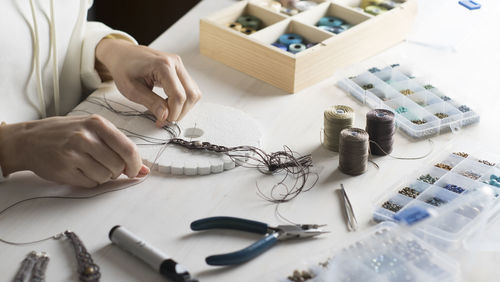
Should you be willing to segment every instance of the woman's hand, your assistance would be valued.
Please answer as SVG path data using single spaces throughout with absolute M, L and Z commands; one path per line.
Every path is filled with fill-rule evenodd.
M 138 46 L 122 39 L 103 39 L 96 48 L 96 60 L 106 68 L 122 94 L 132 101 L 144 105 L 156 116 L 158 126 L 163 126 L 166 120 L 172 122 L 182 119 L 201 97 L 201 93 L 197 85 L 187 72 L 179 56 L 162 52 L 143 46 Z M 153 86 L 159 86 L 163 88 L 168 97 L 166 100 L 152 92 Z
M 133 143 L 111 123 L 98 115 L 93 115 L 89 117 L 57 117 L 23 123 L 7 125 L 0 127 L 0 162 L 3 172 L 7 175 L 17 171 L 28 170 L 32 171 L 44 179 L 64 184 L 87 187 L 93 187 L 119 177 L 122 173 L 130 177 L 142 177 L 149 173 L 149 169 L 143 165 L 135 144 Z

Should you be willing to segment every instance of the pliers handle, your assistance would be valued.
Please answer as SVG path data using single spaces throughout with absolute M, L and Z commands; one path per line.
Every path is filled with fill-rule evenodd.
M 260 234 L 268 234 L 267 236 L 247 247 L 238 251 L 230 253 L 210 256 L 206 258 L 206 263 L 210 265 L 230 265 L 239 264 L 248 261 L 261 254 L 276 244 L 278 240 L 279 233 L 274 230 L 264 223 L 240 218 L 219 216 L 221 217 L 211 217 L 198 220 L 191 223 L 191 229 L 195 231 L 214 229 L 227 229 L 243 231 Z

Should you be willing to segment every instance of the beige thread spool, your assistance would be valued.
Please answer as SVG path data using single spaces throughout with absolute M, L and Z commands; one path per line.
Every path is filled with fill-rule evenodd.
M 237 31 L 242 31 L 240 30 L 244 27 L 239 23 L 234 22 L 232 23 L 227 24 L 228 27 Z
M 242 27 L 240 31 L 245 34 L 248 35 L 250 35 L 256 32 L 256 30 L 252 28 L 248 27 Z
M 346 174 L 354 176 L 363 174 L 367 169 L 369 154 L 369 135 L 365 130 L 358 128 L 347 128 L 342 130 L 340 134 L 339 155 L 339 170 Z
M 327 149 L 335 152 L 339 152 L 339 139 L 340 133 L 343 129 L 352 127 L 354 120 L 354 113 L 353 109 L 347 106 L 343 105 L 336 105 L 331 107 L 330 107 L 324 111 L 324 131 L 323 129 L 324 139 L 323 144 Z

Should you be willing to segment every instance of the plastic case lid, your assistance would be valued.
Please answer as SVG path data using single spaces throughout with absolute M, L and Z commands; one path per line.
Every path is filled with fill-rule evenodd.
M 481 221 L 477 226 L 464 240 L 463 245 L 466 250 L 475 251 L 492 252 L 496 252 L 500 251 L 500 242 L 498 238 L 500 231 L 500 204 L 497 199 L 497 201 L 492 209 L 484 214 Z
M 467 193 L 451 202 L 442 208 L 433 210 L 433 215 L 413 225 L 408 226 L 416 236 L 430 244 L 442 250 L 447 251 L 451 249 L 450 247 L 459 248 L 465 248 L 469 250 L 500 250 L 500 244 L 493 234 L 498 235 L 494 230 L 500 231 L 500 208 L 499 201 L 493 188 L 487 185 L 485 185 L 475 190 Z M 456 217 L 462 218 L 464 214 L 469 216 L 474 215 L 471 219 L 464 222 Z M 457 230 L 457 232 L 446 232 L 448 230 Z M 443 229 L 445 232 L 438 232 Z

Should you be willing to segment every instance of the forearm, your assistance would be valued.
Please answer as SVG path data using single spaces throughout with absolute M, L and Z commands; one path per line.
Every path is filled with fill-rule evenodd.
M 25 165 L 25 161 L 23 159 L 23 145 L 27 140 L 21 137 L 25 131 L 26 127 L 26 123 L 19 123 L 17 124 L 11 124 L 0 126 L 0 165 L 2 169 L 3 174 L 5 177 L 12 173 L 17 171 L 21 171 L 26 169 Z

